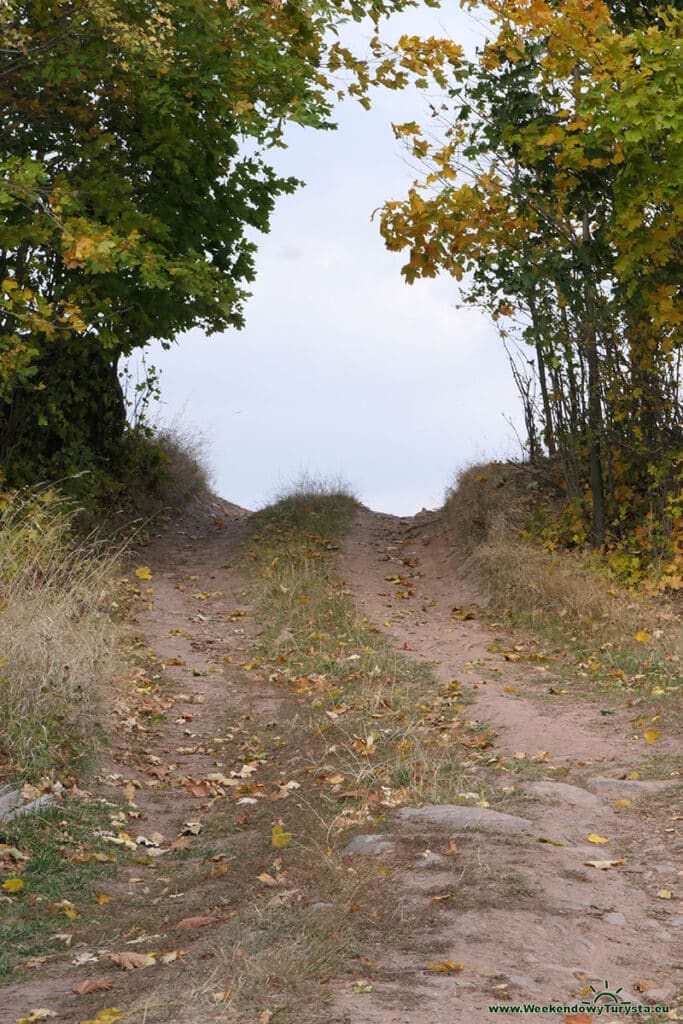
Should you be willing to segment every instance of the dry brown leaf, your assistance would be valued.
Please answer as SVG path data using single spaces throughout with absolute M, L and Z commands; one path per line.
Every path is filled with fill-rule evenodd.
M 263 872 L 256 877 L 265 884 L 269 886 L 274 886 L 278 884 L 277 880 L 272 876 L 266 872 Z
M 192 838 L 189 836 L 181 836 L 169 845 L 169 851 L 178 851 L 187 849 L 192 846 Z
M 88 979 L 82 982 L 72 984 L 72 991 L 78 995 L 86 995 L 94 992 L 111 990 L 113 987 L 113 982 L 105 978 L 98 979 Z
M 152 954 L 139 953 L 131 951 L 123 951 L 125 952 L 109 954 L 108 957 L 114 964 L 124 970 L 131 970 L 147 968 L 156 965 L 156 960 Z
M 223 876 L 227 873 L 229 865 L 225 862 L 221 863 L 212 864 L 208 872 L 204 877 L 208 879 L 211 879 Z
M 591 860 L 584 862 L 586 866 L 591 866 L 601 870 L 606 870 L 615 867 L 621 866 L 624 862 L 623 860 Z
M 174 926 L 176 930 L 188 930 L 203 927 L 220 922 L 222 918 L 216 915 L 209 915 L 205 916 L 200 915 L 182 919 Z
M 94 897 L 96 903 L 100 905 L 106 904 L 110 902 L 112 898 L 110 895 L 103 893 L 97 893 Z
M 639 992 L 644 993 L 651 989 L 656 987 L 656 983 L 652 981 L 646 980 L 638 980 L 633 985 L 634 989 Z

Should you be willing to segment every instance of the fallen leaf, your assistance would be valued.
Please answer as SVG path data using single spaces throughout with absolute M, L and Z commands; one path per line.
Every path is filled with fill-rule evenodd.
M 48 956 L 38 956 L 29 959 L 23 963 L 23 967 L 31 969 L 32 968 L 40 967 L 47 962 Z
M 71 901 L 65 899 L 60 901 L 52 903 L 48 906 L 51 911 L 62 911 L 68 919 L 72 920 L 77 918 L 80 916 Z
M 79 983 L 72 984 L 72 991 L 78 995 L 86 995 L 94 992 L 111 990 L 113 987 L 113 982 L 107 979 L 89 979 Z
M 155 957 L 149 953 L 138 953 L 131 951 L 123 951 L 125 952 L 108 954 L 108 958 L 117 966 L 124 970 L 129 970 L 142 969 L 156 965 Z
M 352 984 L 352 990 L 358 994 L 367 994 L 372 992 L 373 988 L 372 984 L 366 981 L 358 981 Z
M 634 638 L 637 642 L 642 643 L 646 643 L 650 641 L 651 637 L 650 633 L 645 630 L 640 630 L 635 634 Z
M 191 821 L 183 823 L 183 831 L 180 836 L 192 836 L 200 834 L 203 828 L 203 824 L 201 822 Z
M 592 833 L 587 836 L 588 841 L 594 844 L 605 844 L 610 841 L 608 838 Z
M 456 973 L 462 971 L 464 968 L 464 962 L 456 962 L 452 960 L 448 960 L 444 961 L 432 962 L 425 964 L 425 968 L 431 971 L 443 973 Z
M 662 899 L 668 900 L 672 899 L 673 895 L 672 891 L 667 889 L 662 889 L 657 892 L 657 896 Z
M 624 798 L 625 799 L 620 799 L 614 802 L 613 807 L 617 809 L 625 808 L 631 806 L 632 802 L 630 799 Z
M 624 862 L 623 860 L 591 860 L 584 862 L 586 866 L 591 866 L 601 870 L 606 870 L 615 867 L 621 866 Z
M 661 734 L 660 730 L 654 729 L 647 729 L 643 734 L 643 738 L 649 743 L 654 743 L 660 738 Z
M 192 846 L 192 839 L 189 835 L 180 837 L 170 844 L 169 851 L 180 851 L 188 849 Z
M 29 1016 L 20 1018 L 17 1022 L 17 1024 L 33 1024 L 33 1022 L 41 1021 L 56 1017 L 57 1013 L 49 1009 L 39 1008 L 32 1011 Z
M 564 842 L 552 839 L 548 837 L 542 836 L 535 837 L 535 841 L 542 843 L 560 847 L 568 845 Z
M 188 930 L 202 927 L 219 922 L 223 919 L 219 916 L 213 915 L 203 916 L 199 915 L 182 919 L 174 926 L 176 930 Z
M 97 893 L 94 897 L 96 903 L 100 905 L 104 905 L 110 902 L 112 898 L 110 895 L 103 893 Z
M 23 880 L 18 878 L 10 878 L 3 882 L 1 887 L 5 892 L 14 893 L 21 891 L 24 887 L 25 884 Z
M 106 1008 L 99 1013 L 95 1018 L 89 1020 L 81 1021 L 80 1024 L 115 1024 L 127 1015 L 123 1013 L 117 1008 Z
M 266 872 L 263 872 L 256 877 L 265 884 L 272 887 L 278 884 L 276 879 L 272 876 Z
M 274 847 L 279 848 L 286 847 L 290 842 L 292 838 L 291 833 L 286 832 L 281 824 L 277 824 L 272 827 L 271 834 L 271 842 Z
M 655 982 L 647 980 L 639 980 L 634 983 L 633 987 L 636 991 L 644 993 L 650 990 L 656 986 Z
M 431 897 L 431 902 L 436 903 L 442 903 L 447 902 L 453 899 L 455 894 L 451 892 L 440 895 L 435 895 Z
M 180 960 L 184 954 L 182 950 L 175 950 L 156 955 L 158 962 L 164 964 L 168 964 Z
M 154 577 L 149 567 L 145 566 L 139 566 L 133 571 L 136 577 L 142 580 L 150 580 Z

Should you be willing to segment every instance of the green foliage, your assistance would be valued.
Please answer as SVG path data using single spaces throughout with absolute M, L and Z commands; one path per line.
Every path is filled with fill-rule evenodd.
M 254 232 L 267 232 L 276 197 L 293 191 L 299 182 L 278 175 L 269 164 L 268 149 L 283 144 L 284 127 L 291 122 L 320 129 L 332 127 L 331 110 L 338 91 L 327 67 L 348 73 L 345 91 L 365 102 L 371 85 L 399 86 L 409 79 L 405 68 L 397 80 L 388 65 L 359 60 L 333 39 L 342 24 L 368 16 L 376 27 L 379 18 L 413 4 L 416 0 L 315 0 L 307 5 L 258 0 L 152 2 L 148 0 L 77 0 L 67 5 L 51 0 L 6 0 L 0 15 L 0 456 L 12 483 L 98 466 L 114 470 L 126 419 L 116 371 L 119 359 L 155 338 L 169 344 L 193 326 L 209 333 L 243 325 L 243 305 L 254 274 Z M 429 54 L 416 56 L 411 74 L 422 75 Z
M 446 270 L 458 280 L 466 300 L 484 307 L 499 323 L 504 337 L 519 336 L 535 350 L 530 360 L 524 350 L 515 374 L 524 398 L 531 456 L 560 454 L 570 500 L 581 503 L 591 521 L 591 541 L 601 547 L 609 533 L 617 541 L 652 507 L 667 520 L 669 532 L 676 532 L 678 516 L 666 495 L 677 488 L 670 456 L 683 442 L 679 357 L 683 342 L 680 294 L 680 241 L 683 218 L 683 141 L 680 91 L 673 84 L 681 75 L 683 13 L 674 4 L 653 10 L 571 0 L 559 6 L 537 0 L 483 1 L 492 18 L 493 33 L 474 61 L 454 62 L 444 105 L 434 109 L 428 133 L 414 123 L 395 127 L 427 169 L 405 200 L 386 203 L 381 228 L 388 247 L 411 254 L 403 272 L 408 282 Z

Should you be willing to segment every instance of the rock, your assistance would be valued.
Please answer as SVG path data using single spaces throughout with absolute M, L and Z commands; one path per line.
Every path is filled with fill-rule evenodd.
M 672 917 L 669 923 L 673 927 L 683 927 L 683 914 L 677 914 Z
M 375 856 L 385 853 L 393 852 L 395 848 L 395 844 L 391 835 L 387 834 L 365 834 L 356 836 L 346 845 L 342 851 L 342 856 L 357 855 L 364 855 Z
M 431 851 L 427 851 L 426 855 L 423 855 L 416 859 L 415 866 L 416 869 L 431 869 L 441 867 L 448 863 L 448 859 L 441 855 L 435 853 Z
M 5 786 L 0 788 L 0 822 L 12 820 L 25 814 L 33 813 L 54 802 L 53 794 L 46 793 L 28 802 L 24 802 L 20 791 Z
M 0 789 L 0 820 L 6 817 L 8 813 L 21 803 L 21 797 L 19 792 L 3 785 Z
M 528 819 L 496 811 L 489 808 L 444 804 L 442 805 L 432 805 L 418 808 L 402 807 L 395 813 L 402 820 L 417 824 L 424 824 L 448 827 L 456 829 L 480 828 L 487 831 L 510 833 L 521 833 L 529 831 L 533 825 Z
M 597 776 L 589 779 L 587 785 L 601 792 L 606 791 L 638 795 L 661 790 L 676 784 L 672 781 L 619 779 Z
M 623 914 L 619 912 L 610 912 L 603 915 L 602 920 L 606 923 L 615 926 L 620 927 L 626 924 L 626 920 Z
M 567 804 L 571 806 L 587 808 L 592 810 L 603 809 L 603 803 L 597 796 L 582 788 L 560 782 L 546 781 L 540 781 L 532 784 L 527 791 L 533 796 L 551 803 Z
M 669 1003 L 676 995 L 677 990 L 676 985 L 670 982 L 666 982 L 656 988 L 648 989 L 644 994 L 644 998 L 647 1003 L 651 1005 L 664 1005 Z

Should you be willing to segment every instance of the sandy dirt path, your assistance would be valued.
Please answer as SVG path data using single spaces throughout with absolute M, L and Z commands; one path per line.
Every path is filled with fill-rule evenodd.
M 399 943 L 388 937 L 376 948 L 376 957 L 394 976 L 362 997 L 341 995 L 347 1021 L 386 1024 L 450 1024 L 458 1020 L 480 1024 L 493 1018 L 488 1005 L 581 1001 L 606 985 L 623 989 L 620 998 L 640 1003 L 672 1000 L 681 977 L 681 906 L 657 896 L 658 891 L 680 888 L 680 788 L 671 786 L 675 779 L 640 781 L 624 778 L 648 759 L 644 743 L 634 740 L 629 711 L 616 706 L 608 717 L 600 714 L 601 701 L 573 701 L 569 695 L 548 696 L 554 681 L 546 666 L 507 661 L 500 640 L 477 618 L 456 617 L 486 601 L 462 573 L 445 535 L 429 516 L 403 519 L 360 511 L 346 542 L 340 569 L 363 613 L 390 636 L 396 648 L 432 662 L 441 681 L 459 679 L 474 698 L 471 715 L 496 729 L 495 753 L 539 756 L 535 782 L 513 775 L 498 784 L 516 786 L 504 808 L 527 821 L 503 831 L 495 820 L 467 830 L 453 824 L 458 813 L 439 822 L 439 807 L 412 821 L 412 853 L 418 836 L 421 852 L 411 863 L 399 834 L 391 860 L 405 922 Z M 466 965 L 456 976 L 425 973 L 426 961 L 450 961 Z M 623 865 L 605 871 L 586 865 L 587 860 L 623 860 Z M 467 790 L 476 792 L 479 767 L 473 765 Z M 530 1014 L 526 1020 L 558 1019 L 558 1014 Z M 586 840 L 592 833 L 610 840 L 598 846 Z M 614 808 L 619 799 L 632 801 L 629 807 Z
M 602 705 L 548 692 L 555 680 L 542 663 L 506 660 L 505 643 L 475 615 L 486 598 L 464 579 L 439 525 L 428 518 L 398 519 L 360 509 L 340 555 L 339 571 L 362 612 L 407 656 L 433 661 L 440 681 L 459 679 L 474 701 L 467 713 L 495 732 L 491 761 L 525 753 L 523 771 L 500 771 L 476 758 L 462 765 L 462 804 L 380 812 L 368 831 L 385 834 L 381 844 L 370 838 L 345 854 L 349 831 L 332 838 L 349 871 L 377 871 L 378 898 L 391 903 L 390 925 L 359 935 L 357 969 L 325 978 L 316 996 L 280 1016 L 275 999 L 271 1020 L 315 1024 L 484 1024 L 494 1018 L 488 1006 L 578 1002 L 607 985 L 635 1002 L 673 1003 L 680 971 L 682 913 L 676 899 L 658 898 L 658 891 L 681 892 L 672 779 L 625 779 L 647 756 L 634 739 L 628 711 L 617 708 L 607 719 L 598 712 Z M 214 998 L 239 966 L 239 950 L 223 928 L 246 907 L 264 907 L 273 894 L 257 877 L 274 869 L 269 827 L 286 806 L 288 827 L 302 832 L 316 793 L 300 741 L 309 698 L 283 685 L 266 665 L 255 671 L 243 668 L 259 629 L 235 564 L 248 515 L 225 502 L 206 500 L 153 541 L 141 556 L 153 574 L 133 624 L 146 677 L 136 676 L 115 697 L 117 723 L 109 759 L 90 789 L 95 796 L 134 800 L 127 831 L 157 838 L 106 889 L 112 897 L 96 927 L 77 929 L 73 945 L 0 995 L 0 1023 L 13 1024 L 39 1006 L 54 1012 L 57 1024 L 92 1021 L 107 1008 L 119 1006 L 130 1024 L 209 1024 L 237 1019 Z M 108 958 L 113 951 L 182 951 L 182 959 L 141 971 L 119 972 Z M 279 886 L 302 908 L 319 913 L 316 892 L 306 890 L 305 871 L 292 867 L 292 879 Z M 145 687 L 137 684 L 157 673 L 170 680 L 168 703 L 144 709 Z M 76 997 L 72 984 L 102 974 L 112 980 L 113 990 Z M 478 787 L 504 794 L 501 811 L 479 806 Z M 188 860 L 155 852 L 180 841 Z M 624 863 L 601 871 L 585 863 L 603 858 Z M 209 918 L 199 927 L 177 929 L 180 922 L 198 915 Z M 444 974 L 427 966 L 451 961 L 464 967 Z M 300 781 L 302 798 L 283 788 L 287 779 Z M 556 1020 L 563 1016 L 540 1013 L 521 1019 Z M 604 846 L 588 842 L 592 833 L 610 839 Z M 474 609 L 475 618 L 456 618 L 464 610 Z M 155 725 L 141 727 L 153 711 Z

